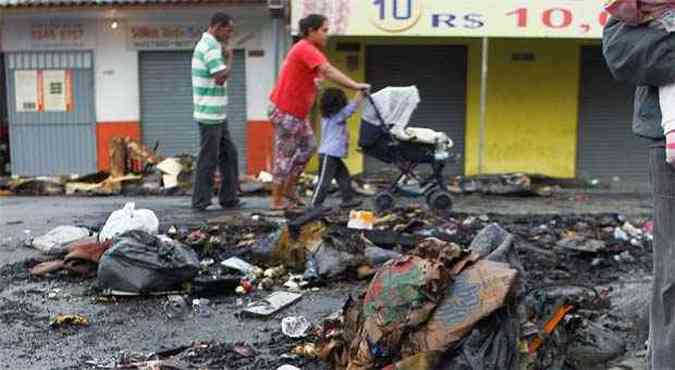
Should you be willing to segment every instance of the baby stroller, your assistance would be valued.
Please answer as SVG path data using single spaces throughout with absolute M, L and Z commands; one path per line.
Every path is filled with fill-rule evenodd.
M 375 206 L 378 211 L 390 209 L 395 205 L 394 195 L 401 179 L 416 179 L 424 191 L 425 200 L 431 209 L 448 210 L 452 208 L 452 200 L 443 177 L 443 171 L 447 161 L 456 158 L 451 155 L 450 150 L 453 146 L 452 140 L 444 133 L 425 128 L 407 128 L 410 118 L 420 101 L 418 89 L 414 86 L 407 87 L 388 87 L 368 96 L 364 108 L 360 130 L 359 145 L 364 154 L 386 163 L 394 164 L 399 170 L 399 176 L 386 190 L 377 194 L 375 198 Z M 422 179 L 414 173 L 420 164 L 429 164 L 432 169 L 432 175 Z

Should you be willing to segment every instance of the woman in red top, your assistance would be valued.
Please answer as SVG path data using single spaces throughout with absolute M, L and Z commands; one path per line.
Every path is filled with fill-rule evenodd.
M 321 51 L 327 45 L 328 23 L 326 16 L 313 14 L 300 20 L 299 25 L 303 39 L 292 47 L 285 60 L 276 85 L 270 96 L 271 104 L 268 110 L 268 115 L 275 129 L 275 148 L 273 168 L 274 182 L 271 209 L 282 209 L 286 207 L 284 197 L 298 206 L 304 205 L 295 188 L 298 178 L 304 170 L 305 166 L 316 149 L 316 142 L 312 128 L 307 118 L 317 95 L 317 87 L 315 81 L 320 78 L 326 78 L 346 88 L 356 90 L 369 89 L 371 85 L 355 82 L 330 64 Z

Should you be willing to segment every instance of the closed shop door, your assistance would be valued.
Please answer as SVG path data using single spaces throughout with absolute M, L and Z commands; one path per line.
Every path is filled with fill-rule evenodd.
M 191 51 L 156 51 L 140 53 L 141 105 L 141 120 L 143 143 L 151 147 L 158 143 L 161 155 L 172 156 L 185 153 L 197 155 L 199 148 L 199 130 L 193 119 L 193 101 L 191 75 Z M 228 83 L 228 118 L 230 133 L 239 151 L 239 166 L 242 171 L 246 168 L 246 118 L 245 51 L 239 50 L 235 52 L 233 70 Z
M 455 143 L 454 152 L 464 155 L 466 100 L 466 48 L 462 46 L 393 46 L 378 45 L 367 47 L 367 57 L 366 78 L 368 83 L 372 84 L 374 91 L 390 86 L 403 86 L 416 85 L 419 90 L 421 101 L 410 122 L 410 127 L 425 127 L 446 133 Z M 365 156 L 365 172 L 371 173 L 392 167 L 372 158 Z M 458 163 L 449 163 L 445 173 L 452 175 L 464 175 L 464 161 L 462 157 Z
M 632 132 L 632 122 L 634 87 L 614 80 L 605 63 L 600 47 L 583 47 L 582 52 L 579 131 L 577 170 L 577 178 L 607 180 L 617 176 L 623 181 L 638 182 L 648 182 L 648 144 L 646 140 L 636 137 Z
M 10 128 L 11 170 L 14 175 L 27 176 L 85 174 L 95 172 L 97 163 L 95 133 L 94 78 L 92 53 L 88 51 L 76 52 L 30 52 L 10 53 L 5 56 L 5 63 L 7 86 L 7 104 Z

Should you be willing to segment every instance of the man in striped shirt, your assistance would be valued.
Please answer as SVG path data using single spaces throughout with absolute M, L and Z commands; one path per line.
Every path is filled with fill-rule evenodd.
M 194 119 L 199 126 L 200 136 L 200 151 L 198 157 L 192 199 L 192 207 L 197 210 L 204 210 L 210 205 L 213 194 L 214 177 L 215 169 L 219 168 L 222 180 L 218 196 L 220 205 L 226 210 L 241 206 L 238 198 L 239 178 L 237 149 L 230 137 L 226 113 L 227 103 L 227 81 L 230 75 L 232 62 L 232 51 L 225 48 L 233 29 L 233 21 L 229 15 L 219 12 L 212 17 L 209 28 L 195 47 L 192 60 L 192 78 L 194 109 Z

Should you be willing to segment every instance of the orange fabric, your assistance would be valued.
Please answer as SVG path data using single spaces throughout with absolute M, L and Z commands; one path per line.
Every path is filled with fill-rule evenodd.
M 573 310 L 573 306 L 569 305 L 564 305 L 557 310 L 553 315 L 550 320 L 546 322 L 544 326 L 543 331 L 546 335 L 551 334 L 569 311 Z M 541 336 L 537 336 L 529 343 L 528 350 L 530 354 L 536 352 L 543 343 L 543 340 Z
M 252 175 L 256 175 L 261 171 L 271 172 L 273 156 L 273 142 L 274 132 L 272 124 L 268 121 L 249 121 L 247 127 L 248 131 L 247 140 L 248 156 L 247 160 L 248 166 L 248 173 Z
M 129 122 L 99 122 L 96 127 L 97 145 L 97 157 L 98 169 L 101 171 L 107 171 L 110 169 L 109 156 L 109 143 L 112 138 L 117 137 L 124 137 L 128 136 L 136 140 L 140 141 L 141 136 L 140 131 L 140 122 L 134 121 Z

